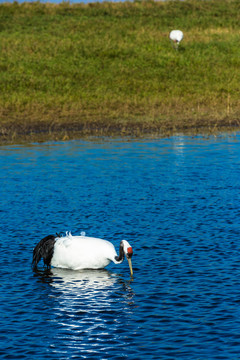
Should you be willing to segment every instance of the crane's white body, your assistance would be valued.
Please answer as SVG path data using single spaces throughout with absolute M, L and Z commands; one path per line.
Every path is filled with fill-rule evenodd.
M 171 31 L 169 36 L 171 40 L 178 43 L 178 45 L 183 38 L 183 32 L 180 30 L 173 30 Z
M 100 269 L 105 267 L 112 261 L 117 264 L 122 262 L 124 260 L 118 261 L 116 260 L 117 254 L 115 249 L 112 243 L 108 241 L 101 239 L 91 237 L 83 236 L 72 236 L 71 234 L 67 234 L 67 236 L 63 237 L 57 238 L 54 247 L 53 258 L 52 256 L 51 265 L 60 268 L 65 268 L 74 270 L 87 269 Z M 130 247 L 130 246 L 126 241 L 126 247 Z

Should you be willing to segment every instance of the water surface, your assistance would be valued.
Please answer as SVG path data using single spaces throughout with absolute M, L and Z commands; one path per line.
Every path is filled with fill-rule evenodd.
M 24 146 L 4 146 L 0 148 L 1 182 L 0 230 L 1 272 L 0 295 L 1 327 L 0 354 L 2 359 L 130 359 L 183 360 L 240 359 L 240 249 L 239 243 L 240 205 L 240 135 L 212 138 L 175 136 L 168 139 L 132 141 L 109 140 L 54 142 Z M 133 261 L 134 279 L 130 278 L 127 261 L 120 265 L 111 265 L 100 271 L 71 271 L 59 269 L 46 270 L 41 264 L 37 273 L 31 269 L 32 249 L 43 236 L 71 230 L 74 236 L 85 230 L 87 235 L 109 239 L 118 248 L 120 240 L 124 238 L 130 242 L 134 250 Z

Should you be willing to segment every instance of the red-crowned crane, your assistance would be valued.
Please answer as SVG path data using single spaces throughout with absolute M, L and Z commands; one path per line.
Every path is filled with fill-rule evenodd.
M 40 241 L 35 247 L 33 251 L 33 259 L 32 264 L 35 269 L 42 257 L 45 265 L 49 267 L 51 266 L 55 267 L 75 270 L 86 269 L 101 269 L 107 266 L 111 261 L 118 265 L 123 262 L 125 255 L 127 259 L 132 277 L 133 273 L 131 260 L 133 253 L 132 247 L 125 239 L 120 242 L 119 256 L 118 256 L 112 243 L 106 240 L 85 236 L 85 234 L 80 236 L 72 236 L 71 233 L 66 233 L 66 236 L 61 237 L 52 235 L 47 236 Z
M 171 41 L 172 40 L 174 44 L 174 46 L 177 50 L 178 48 L 178 46 L 181 41 L 183 38 L 183 32 L 180 30 L 172 30 L 169 36 Z

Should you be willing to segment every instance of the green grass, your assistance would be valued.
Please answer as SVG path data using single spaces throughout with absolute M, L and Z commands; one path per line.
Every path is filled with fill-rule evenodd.
M 35 3 L 0 4 L 0 126 L 2 133 L 51 129 L 94 130 L 114 128 L 118 131 L 137 128 L 143 131 L 161 131 L 168 129 L 178 130 L 203 126 L 212 127 L 239 123 L 240 113 L 240 98 L 239 94 L 240 74 L 240 4 L 239 0 L 186 0 L 188 1 L 103 3 L 70 5 L 64 2 L 58 5 Z M 180 28 L 184 33 L 184 38 L 177 52 L 171 45 L 168 37 L 170 30 Z

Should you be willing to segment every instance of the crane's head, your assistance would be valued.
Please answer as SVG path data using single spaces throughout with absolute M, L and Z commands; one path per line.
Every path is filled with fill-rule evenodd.
M 132 264 L 131 260 L 133 253 L 132 247 L 131 246 L 126 240 L 122 240 L 121 242 L 121 246 L 126 257 L 129 265 L 130 271 L 131 276 L 133 276 Z

